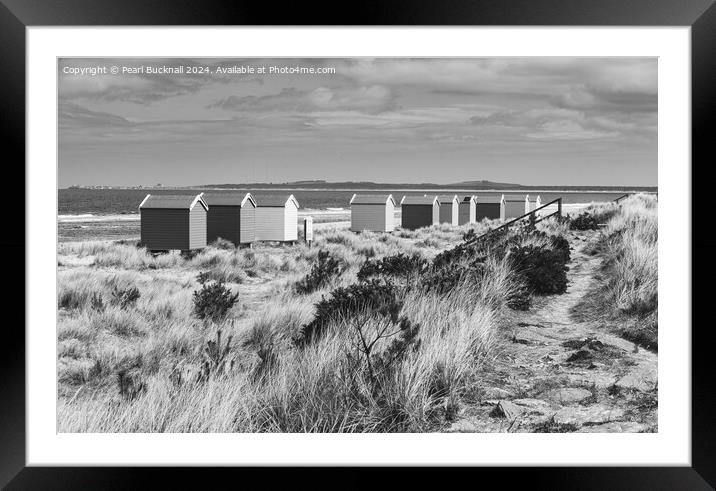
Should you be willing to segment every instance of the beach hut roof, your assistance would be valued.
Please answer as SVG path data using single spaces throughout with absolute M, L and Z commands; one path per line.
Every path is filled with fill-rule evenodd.
M 469 203 L 470 201 L 477 202 L 476 198 L 474 195 L 470 195 L 468 196 L 464 196 L 461 201 L 463 203 Z
M 476 201 L 479 203 L 500 203 L 501 201 L 501 196 L 499 195 L 480 195 L 476 197 Z
M 503 197 L 505 202 L 524 202 L 526 197 L 525 195 L 511 194 L 504 194 Z
M 394 206 L 396 204 L 391 194 L 369 195 L 360 195 L 354 194 L 350 202 L 351 205 L 356 204 L 385 204 L 389 202 L 392 202 Z
M 410 205 L 415 204 L 415 205 L 422 204 L 433 205 L 437 200 L 439 204 L 437 196 L 404 196 L 401 201 L 401 205 L 406 204 Z
M 193 209 L 196 204 L 199 203 L 208 211 L 208 206 L 203 197 L 203 193 L 196 195 L 156 195 L 148 194 L 138 207 L 141 209 Z
M 250 193 L 210 193 L 203 195 L 203 200 L 210 206 L 239 206 L 243 207 L 248 200 L 256 207 L 256 202 Z
M 458 200 L 457 195 L 440 195 L 438 198 L 440 203 L 443 204 L 449 204 L 454 202 Z
M 282 196 L 272 195 L 256 198 L 257 206 L 262 207 L 285 207 L 289 202 L 293 202 L 297 209 L 299 207 L 299 203 L 293 195 L 289 195 L 288 197 Z

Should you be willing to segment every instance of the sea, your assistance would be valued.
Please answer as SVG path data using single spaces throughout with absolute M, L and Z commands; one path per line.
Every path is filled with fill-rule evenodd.
M 260 204 L 262 197 L 294 195 L 300 205 L 301 210 L 337 212 L 349 210 L 349 202 L 354 193 L 377 194 L 390 193 L 399 201 L 405 195 L 442 194 L 474 194 L 478 196 L 498 196 L 504 193 L 539 194 L 543 204 L 562 196 L 563 203 L 583 203 L 611 201 L 625 194 L 624 192 L 604 191 L 593 191 L 585 192 L 568 190 L 543 192 L 536 190 L 494 191 L 473 191 L 466 189 L 420 189 L 400 190 L 402 189 L 340 190 L 312 189 L 228 190 L 190 189 L 95 189 L 72 188 L 58 190 L 58 241 L 103 240 L 132 239 L 139 237 L 138 206 L 148 193 L 155 194 L 195 194 L 199 192 L 226 193 L 237 193 L 250 191 Z

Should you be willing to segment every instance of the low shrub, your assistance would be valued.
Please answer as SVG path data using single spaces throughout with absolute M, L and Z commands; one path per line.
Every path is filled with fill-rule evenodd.
M 204 283 L 202 288 L 193 293 L 193 314 L 198 318 L 205 321 L 211 321 L 215 323 L 220 323 L 226 320 L 229 312 L 238 300 L 239 294 L 235 294 L 221 282 Z
M 326 285 L 332 279 L 338 276 L 343 272 L 344 266 L 341 261 L 330 256 L 329 251 L 319 251 L 316 262 L 313 266 L 311 270 L 303 279 L 296 283 L 296 290 L 298 293 L 305 294 L 311 293 Z
M 299 337 L 295 342 L 299 345 L 304 345 L 320 337 L 331 323 L 336 321 L 354 318 L 368 311 L 380 311 L 387 308 L 395 302 L 396 296 L 396 287 L 390 282 L 373 279 L 373 280 L 335 289 L 331 293 L 329 298 L 323 297 L 316 305 L 316 312 L 313 320 L 302 327 Z
M 566 274 L 568 270 L 563 251 L 556 249 L 528 245 L 526 246 L 516 246 L 510 249 L 510 257 L 517 271 L 524 277 L 526 285 L 532 292 L 539 294 L 560 294 L 565 292 L 567 288 L 567 278 Z
M 570 230 L 586 231 L 587 230 L 597 230 L 599 227 L 599 223 L 595 217 L 595 216 L 587 212 L 584 212 L 575 217 L 570 220 Z
M 484 262 L 487 258 L 483 256 L 477 258 L 473 261 L 455 265 L 451 267 L 432 268 L 424 273 L 420 278 L 420 286 L 427 292 L 434 292 L 440 294 L 444 294 L 448 293 L 462 284 L 469 287 L 478 284 L 485 270 Z
M 119 306 L 120 308 L 125 309 L 136 304 L 137 301 L 140 297 L 140 292 L 136 287 L 132 287 L 124 289 L 117 286 L 115 286 L 111 293 L 112 303 Z
M 521 284 L 515 288 L 513 292 L 508 297 L 506 302 L 508 307 L 514 310 L 528 311 L 532 303 L 531 292 L 527 285 Z
M 234 365 L 234 360 L 230 357 L 232 336 L 228 336 L 225 343 L 222 344 L 222 330 L 217 328 L 215 340 L 207 340 L 202 351 L 202 358 L 198 380 L 200 382 L 207 381 L 210 377 L 227 373 Z
M 362 374 L 366 378 L 372 395 L 379 405 L 383 405 L 385 396 L 385 386 L 391 383 L 396 368 L 407 353 L 417 351 L 421 345 L 418 337 L 419 325 L 411 322 L 407 317 L 398 315 L 403 306 L 403 302 L 394 297 L 376 312 L 352 318 L 347 324 L 354 341 L 352 351 L 346 353 L 346 363 L 355 371 Z M 386 344 L 391 337 L 391 342 Z
M 361 267 L 357 274 L 358 281 L 364 281 L 371 277 L 382 276 L 402 278 L 407 282 L 424 272 L 428 265 L 428 261 L 418 254 L 407 255 L 401 252 L 397 254 L 384 257 L 378 260 L 367 260 Z

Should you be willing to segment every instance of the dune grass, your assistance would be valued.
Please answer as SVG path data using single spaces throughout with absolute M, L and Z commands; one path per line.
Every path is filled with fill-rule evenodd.
M 586 316 L 607 324 L 626 338 L 652 349 L 658 349 L 658 206 L 655 196 L 640 194 L 625 199 L 618 205 L 610 205 L 610 217 L 600 234 L 588 247 L 588 252 L 600 255 L 603 259 L 600 281 L 575 311 L 579 315 Z M 603 212 L 605 207 L 600 207 L 596 211 Z
M 453 420 L 478 380 L 482 361 L 491 355 L 510 301 L 524 287 L 508 255 L 487 257 L 477 265 L 464 256 L 460 268 L 478 268 L 475 276 L 457 278 L 454 288 L 444 292 L 419 282 L 390 284 L 388 306 L 378 309 L 359 307 L 352 315 L 333 317 L 321 338 L 299 345 L 302 329 L 314 319 L 318 303 L 343 288 L 358 284 L 357 274 L 364 262 L 402 253 L 432 260 L 439 253 L 458 244 L 470 230 L 479 235 L 495 224 L 485 222 L 463 227 L 435 226 L 415 231 L 399 230 L 392 234 L 354 233 L 331 225 L 316 231 L 313 247 L 257 244 L 253 249 L 233 249 L 217 244 L 190 258 L 174 255 L 151 256 L 131 243 L 61 244 L 58 293 L 58 429 L 63 432 L 402 432 L 437 431 Z M 240 299 L 223 323 L 218 326 L 192 316 L 193 294 L 205 282 L 220 282 Z M 322 250 L 342 263 L 310 291 L 300 292 L 294 286 L 312 270 Z M 523 234 L 514 243 L 545 249 L 553 245 L 543 234 Z M 451 272 L 449 266 L 434 277 Z M 126 292 L 135 287 L 139 296 Z M 563 231 L 559 225 L 549 231 Z

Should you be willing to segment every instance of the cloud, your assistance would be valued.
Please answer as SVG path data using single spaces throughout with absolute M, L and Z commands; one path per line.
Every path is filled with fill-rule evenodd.
M 475 126 L 489 128 L 503 128 L 530 139 L 553 140 L 566 140 L 612 138 L 630 135 L 636 133 L 648 133 L 656 129 L 650 125 L 650 116 L 637 117 L 627 114 L 605 116 L 571 109 L 546 107 L 523 110 L 499 111 L 488 115 L 472 116 L 469 121 Z
M 92 111 L 74 103 L 60 102 L 58 105 L 58 124 L 60 129 L 93 127 L 96 128 L 119 127 L 127 127 L 133 124 L 126 119 L 116 115 L 104 112 Z
M 216 107 L 226 110 L 249 112 L 296 112 L 301 113 L 331 111 L 357 111 L 372 114 L 378 113 L 395 108 L 395 95 L 391 90 L 383 86 L 374 85 L 372 86 L 346 87 L 338 87 L 334 88 L 322 87 L 307 91 L 290 88 L 283 89 L 280 93 L 262 96 L 237 96 L 233 95 L 213 103 L 208 107 Z
M 578 140 L 591 139 L 612 138 L 618 136 L 618 132 L 607 132 L 587 129 L 577 122 L 572 120 L 555 120 L 541 124 L 538 131 L 525 134 L 529 138 L 544 140 Z
M 630 112 L 656 112 L 658 108 L 658 95 L 655 93 L 605 89 L 601 89 L 590 86 L 576 89 L 550 100 L 555 107 L 597 111 Z
M 555 97 L 574 88 L 591 84 L 595 91 L 613 92 L 656 93 L 657 81 L 657 58 L 581 58 L 559 57 L 532 57 L 528 58 L 455 58 L 433 59 L 353 59 L 339 60 L 337 70 L 340 75 L 359 84 L 371 84 L 421 86 L 434 91 L 443 93 L 478 94 L 494 93 L 501 94 L 518 94 L 526 96 L 543 95 Z

